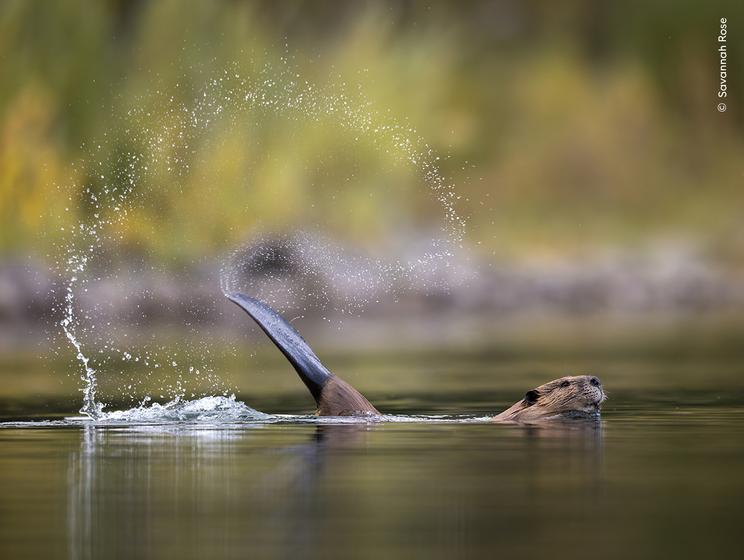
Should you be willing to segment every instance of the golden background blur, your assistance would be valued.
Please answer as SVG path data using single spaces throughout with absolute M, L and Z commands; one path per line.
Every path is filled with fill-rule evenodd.
M 5 256 L 34 254 L 43 259 L 62 235 L 59 228 L 77 222 L 85 211 L 81 189 L 95 183 L 97 172 L 81 160 L 105 133 L 112 153 L 102 157 L 111 175 L 116 150 L 136 143 L 139 131 L 110 128 L 131 107 L 145 108 L 154 122 L 165 118 L 162 100 L 174 96 L 187 103 L 211 76 L 233 68 L 250 77 L 265 63 L 275 64 L 287 54 L 299 76 L 319 84 L 361 90 L 374 109 L 416 130 L 441 159 L 442 173 L 457 186 L 459 212 L 468 219 L 468 245 L 489 258 L 579 254 L 607 247 L 637 247 L 671 240 L 687 244 L 721 262 L 739 267 L 744 253 L 741 87 L 743 43 L 731 31 L 729 112 L 717 113 L 718 66 L 716 38 L 720 16 L 736 21 L 744 9 L 736 2 L 401 2 L 201 2 L 71 1 L 61 2 L 5 1 L 0 10 L 0 248 Z M 189 259 L 226 250 L 244 241 L 257 229 L 287 230 L 323 222 L 336 238 L 364 244 L 385 230 L 391 192 L 397 213 L 415 224 L 441 219 L 415 169 L 394 167 L 395 154 L 372 147 L 348 150 L 349 138 L 333 123 L 308 117 L 305 121 L 268 118 L 250 128 L 213 127 L 176 189 L 157 173 L 137 187 L 145 197 L 122 225 L 124 245 L 158 260 Z M 336 188 L 341 199 L 327 195 Z
M 5 395 L 59 392 L 58 369 L 70 370 L 63 393 L 76 394 L 78 365 L 58 326 L 66 276 L 59 266 L 72 231 L 93 214 L 88 194 L 122 179 L 122 154 L 139 153 L 155 162 L 152 130 L 169 131 L 173 106 L 194 106 L 214 77 L 238 75 L 257 83 L 272 73 L 311 84 L 318 97 L 343 95 L 373 116 L 408 130 L 417 150 L 430 150 L 444 180 L 455 187 L 454 209 L 466 220 L 465 235 L 440 292 L 427 290 L 425 273 L 405 296 L 371 292 L 366 315 L 349 318 L 332 298 L 305 306 L 315 295 L 339 292 L 335 271 L 284 280 L 304 291 L 306 302 L 281 308 L 322 350 L 343 354 L 363 371 L 370 356 L 412 348 L 463 355 L 474 348 L 490 356 L 578 355 L 575 368 L 592 368 L 607 351 L 633 354 L 650 341 L 677 354 L 731 355 L 740 345 L 740 318 L 744 305 L 744 122 L 742 118 L 744 49 L 734 22 L 730 24 L 728 112 L 717 112 L 719 18 L 742 21 L 744 6 L 738 2 L 602 2 L 594 1 L 346 2 L 4 1 L 0 6 L 0 339 Z M 125 338 L 129 347 L 162 341 L 191 356 L 252 331 L 219 292 L 219 265 L 227 253 L 264 237 L 313 230 L 350 253 L 397 258 L 438 234 L 444 217 L 419 166 L 401 163 L 401 150 L 391 135 L 361 136 L 322 112 L 225 111 L 228 117 L 201 127 L 177 169 L 167 169 L 162 160 L 135 182 L 127 215 L 110 227 L 88 275 L 95 280 L 78 293 L 87 309 L 97 309 L 86 333 L 102 337 L 83 346 L 100 353 L 104 342 Z M 223 373 L 242 390 L 260 381 L 244 377 L 245 353 L 266 352 L 270 369 L 285 367 L 272 348 L 252 342 L 231 358 Z M 97 368 L 138 378 L 118 355 L 106 352 Z M 399 386 L 421 387 L 422 377 L 390 367 Z M 260 377 L 266 388 L 296 388 L 294 377 Z M 260 296 L 261 271 L 245 283 Z M 556 376 L 565 372 L 562 358 L 547 365 Z M 39 354 L 55 359 L 52 369 L 39 366 Z M 435 352 L 419 374 L 428 375 Z

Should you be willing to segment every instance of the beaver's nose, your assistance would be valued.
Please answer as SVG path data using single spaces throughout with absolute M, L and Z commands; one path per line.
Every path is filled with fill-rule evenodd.
M 592 376 L 590 379 L 590 384 L 596 387 L 598 387 L 601 385 L 600 381 L 596 376 Z

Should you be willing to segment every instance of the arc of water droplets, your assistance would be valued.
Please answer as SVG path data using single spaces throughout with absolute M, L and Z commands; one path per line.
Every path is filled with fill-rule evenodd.
M 178 156 L 179 150 L 167 150 L 178 147 L 187 152 L 196 132 L 207 127 L 230 108 L 266 110 L 292 118 L 307 118 L 334 117 L 339 126 L 370 136 L 374 145 L 390 153 L 385 147 L 385 141 L 394 146 L 393 156 L 419 168 L 426 183 L 444 211 L 443 239 L 432 239 L 431 250 L 413 261 L 386 263 L 368 260 L 369 264 L 385 274 L 400 276 L 413 275 L 418 267 L 425 267 L 438 260 L 448 266 L 448 259 L 452 257 L 451 247 L 461 247 L 465 230 L 465 220 L 454 210 L 457 197 L 453 184 L 448 184 L 438 170 L 437 158 L 413 129 L 389 122 L 371 110 L 369 102 L 355 102 L 344 92 L 334 91 L 333 86 L 324 91 L 306 81 L 301 82 L 284 57 L 279 69 L 268 64 L 263 67 L 256 80 L 250 82 L 232 69 L 209 81 L 193 105 L 179 104 L 171 97 L 162 101 L 167 105 L 162 122 L 157 123 L 145 109 L 137 108 L 127 112 L 127 118 L 142 118 L 145 133 L 144 143 L 153 162 L 165 161 L 168 171 L 181 174 L 189 170 L 188 164 Z M 96 402 L 97 372 L 86 355 L 78 331 L 84 318 L 76 313 L 76 292 L 88 282 L 86 274 L 89 265 L 100 250 L 106 229 L 126 217 L 131 194 L 136 184 L 151 172 L 142 154 L 126 153 L 123 177 L 118 177 L 118 187 L 101 174 L 103 202 L 88 186 L 85 190 L 86 202 L 95 210 L 89 224 L 79 224 L 68 245 L 64 267 L 69 278 L 65 294 L 64 317 L 60 323 L 65 336 L 73 348 L 82 369 L 84 403 L 81 412 L 95 418 L 101 413 L 102 405 Z M 166 137 L 176 138 L 183 144 L 166 146 Z M 227 290 L 223 274 L 222 289 Z M 102 168 L 103 163 L 100 159 L 96 164 Z
M 127 213 L 126 202 L 136 183 L 137 156 L 129 154 L 127 179 L 121 188 L 114 185 L 104 184 L 102 190 L 103 195 L 108 199 L 115 214 L 110 218 L 103 215 L 105 208 L 89 185 L 83 190 L 87 201 L 94 210 L 91 224 L 80 223 L 72 232 L 72 236 L 66 248 L 67 256 L 63 267 L 69 276 L 65 290 L 63 317 L 60 322 L 64 335 L 76 352 L 76 358 L 82 367 L 81 379 L 83 383 L 83 405 L 80 412 L 94 418 L 99 416 L 103 407 L 101 403 L 96 402 L 97 384 L 96 371 L 91 365 L 91 360 L 84 352 L 83 345 L 78 333 L 81 319 L 76 312 L 76 286 L 84 286 L 88 280 L 85 276 L 90 260 L 94 258 L 101 245 L 103 228 L 124 219 Z M 100 179 L 105 179 L 105 175 L 100 175 Z M 102 166 L 100 160 L 97 165 Z

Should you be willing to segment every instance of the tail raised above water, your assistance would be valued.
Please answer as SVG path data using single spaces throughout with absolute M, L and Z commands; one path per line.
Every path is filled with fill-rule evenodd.
M 268 305 L 254 298 L 238 293 L 226 295 L 233 302 L 239 306 L 250 315 L 289 361 L 313 396 L 318 406 L 318 414 L 322 416 L 342 416 L 372 414 L 380 414 L 372 404 L 360 393 L 325 367 L 296 329 Z

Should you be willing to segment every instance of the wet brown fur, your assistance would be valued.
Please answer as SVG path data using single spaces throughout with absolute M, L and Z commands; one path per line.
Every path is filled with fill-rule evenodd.
M 579 417 L 593 417 L 599 414 L 600 407 L 606 396 L 598 379 L 592 375 L 562 377 L 542 385 L 526 393 L 525 397 L 503 412 L 493 417 L 494 422 L 532 422 L 562 418 Z M 380 415 L 379 411 L 360 393 L 345 381 L 334 374 L 323 387 L 319 397 L 317 415 L 324 416 Z
M 370 414 L 375 415 L 380 415 L 379 411 L 360 393 L 349 384 L 340 378 L 334 375 L 325 383 L 317 400 L 318 404 L 317 416 L 345 416 L 366 415 Z
M 584 416 L 589 417 L 598 415 L 602 402 L 607 398 L 597 377 L 587 375 L 580 376 L 569 376 L 556 379 L 527 392 L 524 398 L 493 418 L 494 421 L 513 422 L 529 422 L 566 417 Z

